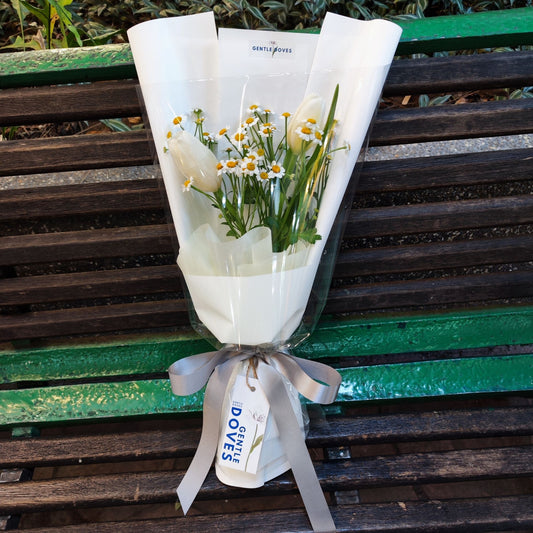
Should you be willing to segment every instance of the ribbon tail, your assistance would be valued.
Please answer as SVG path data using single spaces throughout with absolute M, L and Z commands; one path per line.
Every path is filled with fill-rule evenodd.
M 222 407 L 227 384 L 237 360 L 218 366 L 214 371 L 208 381 L 204 396 L 202 431 L 200 441 L 192 461 L 177 490 L 178 497 L 184 514 L 188 512 L 208 473 L 216 454 Z
M 322 533 L 334 533 L 336 528 L 318 479 L 295 414 L 281 377 L 275 369 L 267 365 L 262 365 L 260 381 L 269 402 L 271 411 L 277 426 L 278 433 L 292 470 L 309 518 L 314 531 Z

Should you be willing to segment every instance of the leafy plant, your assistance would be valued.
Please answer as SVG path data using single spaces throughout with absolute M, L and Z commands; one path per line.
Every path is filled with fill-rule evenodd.
M 79 33 L 73 22 L 73 14 L 67 8 L 74 0 L 35 0 L 33 4 L 25 0 L 11 0 L 11 4 L 19 19 L 21 34 L 17 36 L 12 44 L 4 46 L 4 48 L 25 48 L 38 49 L 63 48 L 71 46 L 73 40 L 78 46 L 82 46 L 82 41 Z M 34 17 L 39 23 L 37 32 L 30 39 L 26 39 L 25 30 L 26 19 L 30 16 Z

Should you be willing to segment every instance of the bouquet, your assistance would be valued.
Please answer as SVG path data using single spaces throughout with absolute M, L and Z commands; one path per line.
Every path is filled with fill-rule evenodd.
M 183 510 L 187 513 L 216 455 L 216 474 L 224 484 L 253 488 L 292 468 L 314 531 L 334 531 L 334 526 L 305 445 L 305 410 L 301 408 L 300 396 L 324 404 L 334 401 L 342 378 L 331 367 L 292 356 L 291 349 L 310 334 L 326 295 L 318 297 L 319 305 L 311 312 L 310 297 L 316 286 L 328 287 L 330 278 L 317 273 L 325 252 L 331 256 L 337 243 L 331 241 L 332 229 L 374 113 L 401 30 L 385 20 L 366 23 L 328 13 L 320 35 L 221 29 L 217 34 L 212 13 L 141 23 L 128 32 L 179 244 L 178 262 L 190 297 L 193 326 L 213 342 L 219 350 L 178 360 L 169 370 L 173 392 L 182 395 L 192 394 L 206 385 L 202 434 L 197 452 L 177 491 Z

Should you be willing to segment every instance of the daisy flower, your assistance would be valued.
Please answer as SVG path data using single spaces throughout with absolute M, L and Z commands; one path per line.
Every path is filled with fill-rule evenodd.
M 258 175 L 259 171 L 259 169 L 256 161 L 255 160 L 248 157 L 247 157 L 242 160 L 241 167 L 242 174 L 245 176 L 254 176 Z
M 285 170 L 284 167 L 279 164 L 275 161 L 272 161 L 270 168 L 269 175 L 270 179 L 278 178 L 282 178 L 285 174 Z
M 238 128 L 238 130 L 233 134 L 232 134 L 230 138 L 232 142 L 238 144 L 236 145 L 241 145 L 244 143 L 248 142 L 248 137 L 247 132 L 245 128 Z

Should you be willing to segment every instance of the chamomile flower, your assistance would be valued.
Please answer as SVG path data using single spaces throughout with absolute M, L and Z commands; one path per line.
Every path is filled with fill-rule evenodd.
M 182 191 L 185 192 L 189 192 L 191 189 L 192 184 L 193 186 L 194 180 L 192 177 L 190 177 L 183 182 L 182 187 Z
M 219 176 L 225 173 L 240 174 L 240 169 L 239 162 L 234 159 L 228 159 L 226 160 L 222 160 L 218 162 L 217 168 L 217 172 Z
M 240 146 L 244 143 L 248 143 L 248 136 L 247 132 L 245 128 L 238 128 L 236 132 L 232 134 L 230 138 L 232 142 Z
M 261 181 L 266 181 L 270 179 L 270 174 L 269 172 L 265 170 L 261 170 L 257 176 L 258 180 Z
M 296 128 L 295 133 L 300 139 L 306 142 L 310 142 L 314 138 L 314 134 L 313 129 L 311 129 L 306 123 L 306 125 Z
M 277 129 L 275 125 L 271 123 L 267 122 L 267 123 L 262 124 L 259 130 L 259 133 L 261 137 L 266 138 L 271 137 Z
M 241 169 L 243 176 L 257 176 L 259 172 L 259 169 L 256 161 L 247 157 L 245 157 L 242 161 L 241 165 Z
M 246 118 L 244 122 L 241 127 L 244 128 L 249 128 L 254 126 L 257 124 L 258 120 L 257 116 L 251 116 L 247 118 Z
M 265 156 L 265 152 L 263 148 L 258 148 L 257 150 L 249 152 L 246 157 L 258 163 L 262 162 L 263 161 Z
M 275 161 L 272 161 L 270 165 L 270 169 L 269 174 L 270 179 L 278 178 L 282 178 L 285 174 L 285 168 L 279 164 Z
M 313 133 L 313 137 L 312 142 L 317 145 L 322 145 L 323 133 L 323 131 L 318 128 L 316 128 Z
M 262 108 L 259 105 L 253 104 L 249 106 L 247 110 L 250 114 L 258 114 L 263 112 Z
M 203 132 L 202 134 L 204 143 L 211 144 L 215 142 L 215 138 L 211 133 L 207 132 Z
M 218 132 L 215 136 L 215 140 L 218 141 L 222 140 L 223 139 L 228 135 L 229 127 L 230 126 L 227 126 L 218 131 Z

